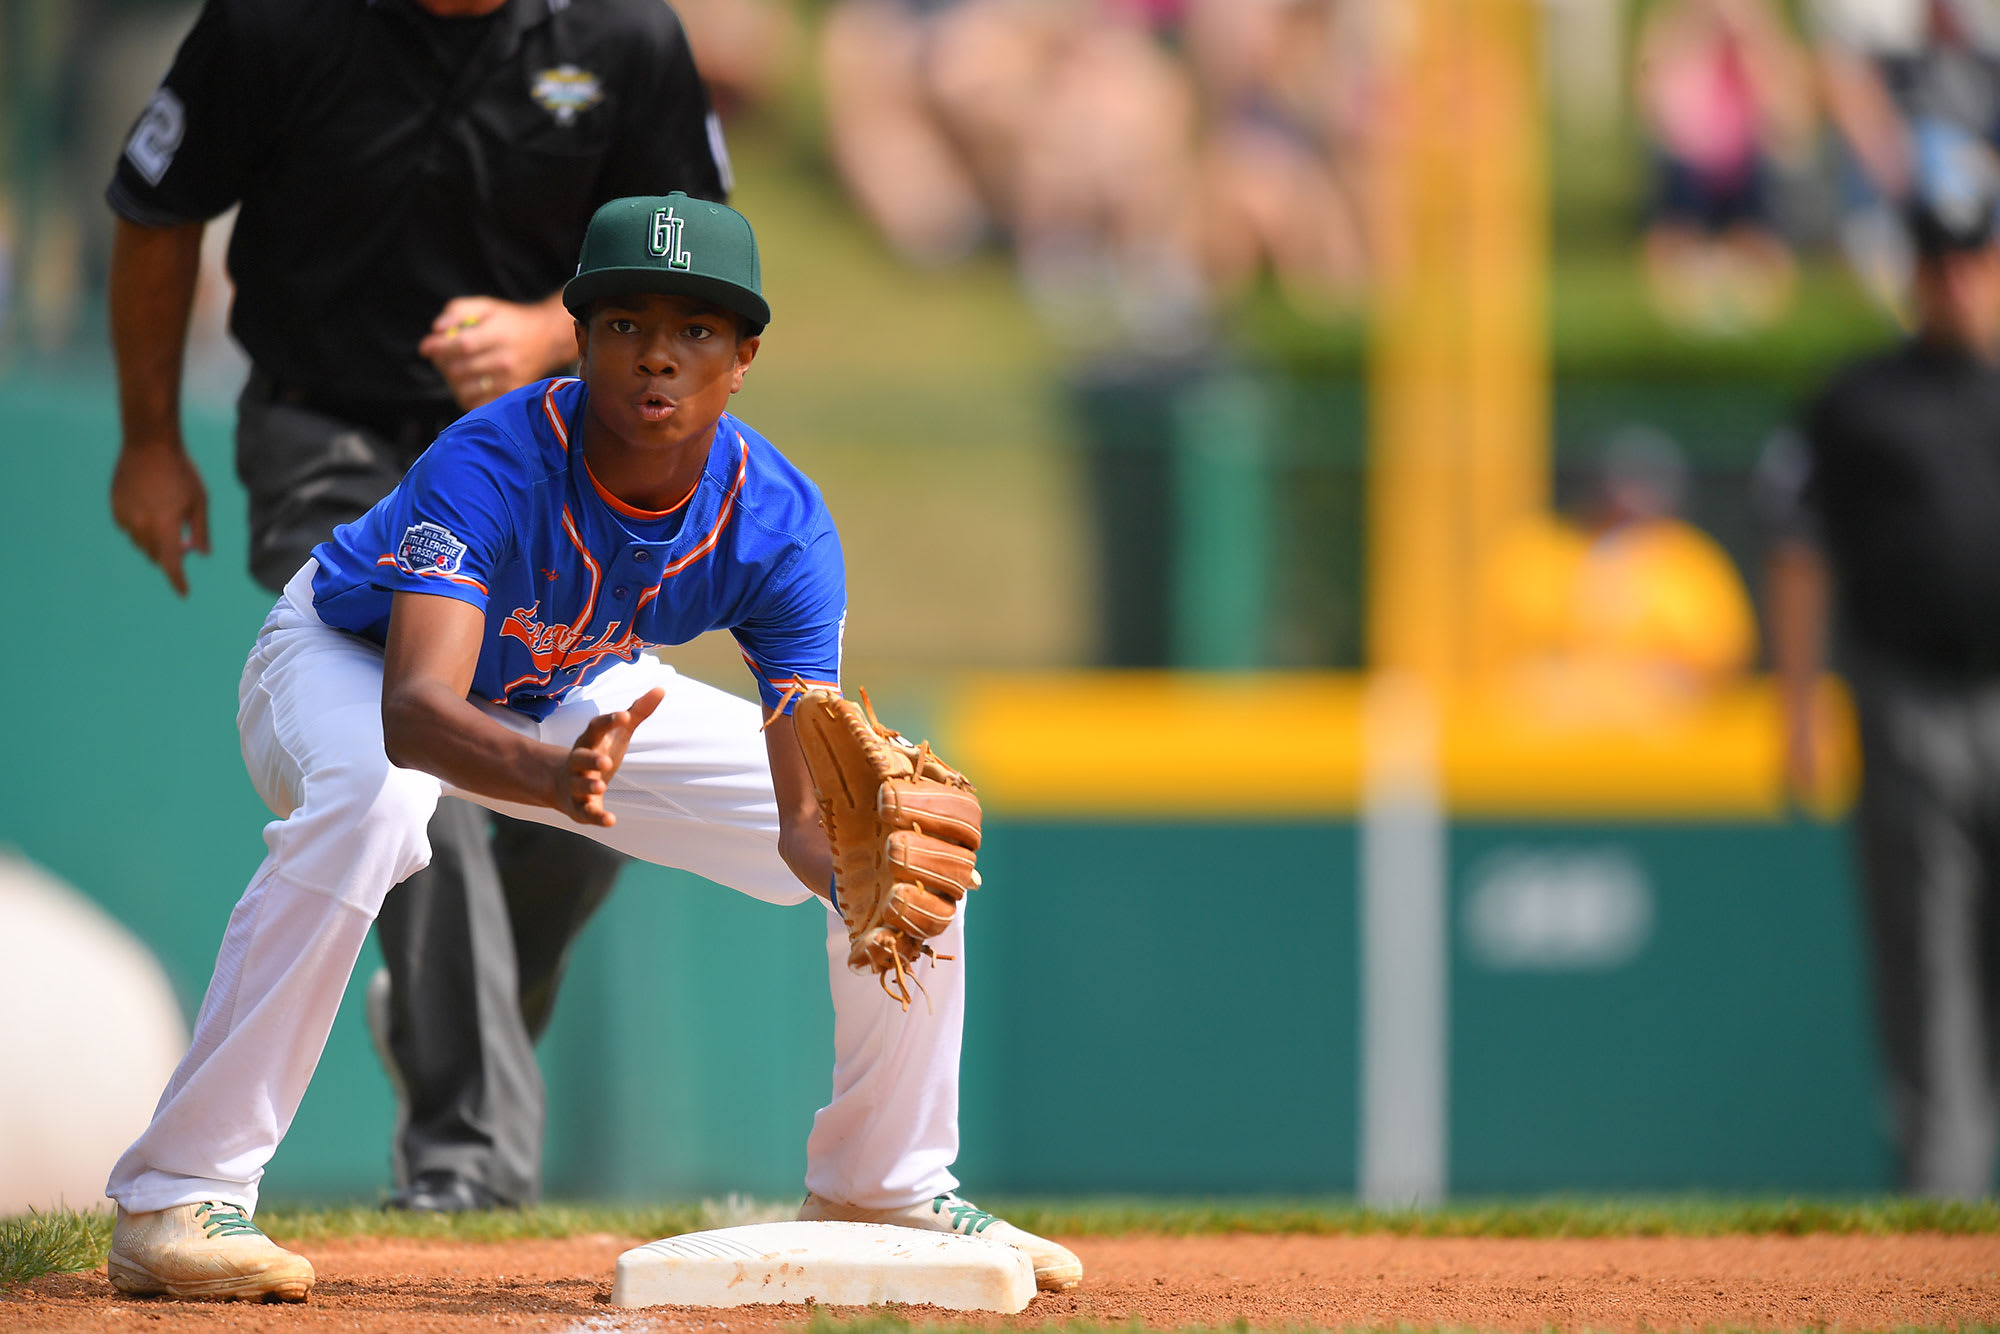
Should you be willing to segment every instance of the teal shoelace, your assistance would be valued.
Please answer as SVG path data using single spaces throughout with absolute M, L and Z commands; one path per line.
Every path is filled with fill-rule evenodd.
M 995 1219 L 994 1215 L 954 1196 L 946 1195 L 933 1198 L 933 1214 L 941 1214 L 948 1208 L 952 1218 L 952 1230 L 975 1234 L 981 1232 Z
M 205 1236 L 212 1238 L 235 1235 L 262 1235 L 260 1230 L 236 1207 L 218 1203 L 204 1203 L 196 1206 L 195 1215 L 203 1228 Z

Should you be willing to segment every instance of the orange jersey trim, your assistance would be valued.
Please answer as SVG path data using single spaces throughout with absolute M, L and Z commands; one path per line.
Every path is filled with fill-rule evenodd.
M 578 382 L 577 377 L 561 377 L 551 382 L 544 395 L 543 406 L 545 414 L 565 453 L 567 452 L 570 444 L 567 424 L 555 407 L 555 394 L 559 389 Z
M 678 574 L 713 549 L 731 519 L 738 496 L 747 478 L 748 450 L 747 440 L 739 438 L 740 452 L 738 472 L 710 530 L 700 543 L 680 559 L 667 566 L 662 572 L 662 579 Z
M 624 516 L 644 521 L 657 521 L 670 517 L 686 506 L 698 489 L 700 481 L 699 477 L 686 495 L 667 509 L 655 511 L 642 509 L 622 500 L 609 491 L 596 477 L 585 457 L 584 464 L 587 477 L 600 499 L 616 512 Z
M 808 680 L 796 674 L 785 677 L 771 677 L 765 674 L 765 670 L 739 643 L 739 654 L 752 672 L 776 688 L 820 688 L 829 690 L 837 694 L 841 693 L 841 687 L 837 681 Z

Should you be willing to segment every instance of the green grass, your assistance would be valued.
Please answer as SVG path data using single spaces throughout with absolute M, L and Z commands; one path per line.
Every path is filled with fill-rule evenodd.
M 289 1242 L 305 1243 L 351 1237 L 374 1237 L 492 1242 L 600 1234 L 653 1238 L 728 1224 L 698 1204 L 676 1204 L 647 1206 L 546 1204 L 531 1208 L 455 1215 L 415 1214 L 354 1205 L 327 1208 L 279 1207 L 259 1210 L 255 1222 L 273 1236 Z
M 1430 1210 L 1377 1210 L 1343 1200 L 1243 1201 L 1152 1200 L 986 1201 L 1018 1225 L 1040 1233 L 1071 1236 L 1153 1233 L 1180 1235 L 1226 1233 L 1538 1238 L 1565 1237 L 1942 1233 L 2000 1234 L 2000 1200 L 1964 1203 L 1892 1198 L 1853 1201 L 1679 1197 L 1655 1199 L 1546 1199 L 1456 1203 Z M 543 1205 L 531 1209 L 451 1216 L 396 1213 L 361 1206 L 268 1208 L 258 1212 L 257 1223 L 283 1242 L 308 1243 L 354 1236 L 491 1242 L 600 1234 L 642 1238 L 789 1216 L 790 1206 L 731 1198 L 726 1201 L 651 1205 Z M 111 1232 L 108 1213 L 61 1210 L 0 1218 L 0 1285 L 23 1282 L 43 1274 L 92 1268 L 102 1263 Z
M 1795 391 L 1814 385 L 1842 361 L 1890 345 L 1898 336 L 1894 325 L 1835 258 L 1809 255 L 1802 260 L 1794 300 L 1785 315 L 1769 328 L 1733 337 L 1692 335 L 1665 324 L 1651 306 L 1635 235 L 1625 247 L 1557 253 L 1551 261 L 1548 322 L 1550 369 L 1559 381 L 1625 378 L 1668 383 L 1763 383 Z M 1351 379 L 1366 372 L 1370 330 L 1361 312 L 1332 322 L 1316 322 L 1287 307 L 1268 283 L 1241 301 L 1231 320 L 1236 338 L 1266 363 L 1301 378 Z
M 1432 1209 L 1373 1209 L 1348 1200 L 1168 1200 L 1154 1199 L 1008 1200 L 995 1197 L 981 1202 L 1030 1231 L 1069 1237 L 1147 1233 L 1190 1235 L 1223 1233 L 1532 1238 L 1565 1237 L 1942 1233 L 2000 1234 L 2000 1199 L 1973 1204 L 1897 1198 L 1842 1200 L 1670 1197 L 1651 1199 L 1569 1198 L 1467 1201 Z M 451 1217 L 392 1214 L 366 1207 L 272 1208 L 259 1212 L 258 1222 L 274 1235 L 301 1242 L 358 1235 L 491 1241 L 597 1233 L 642 1237 L 790 1216 L 790 1207 L 734 1199 L 720 1203 L 649 1205 L 544 1205 L 533 1209 Z
M 1856 1201 L 1679 1199 L 1656 1200 L 1570 1199 L 1455 1204 L 1434 1210 L 1373 1211 L 1344 1201 L 1251 1202 L 1095 1201 L 1048 1203 L 990 1201 L 1023 1227 L 1068 1235 L 1150 1232 L 1181 1234 L 1226 1232 L 1412 1235 L 1474 1237 L 1565 1237 L 1754 1234 L 1945 1232 L 1990 1234 L 2000 1230 L 2000 1201 L 1964 1204 L 1895 1199 Z M 282 1241 L 300 1243 L 359 1236 L 484 1241 L 588 1235 L 651 1237 L 771 1216 L 785 1211 L 732 1197 L 729 1201 L 668 1205 L 547 1205 L 527 1210 L 453 1216 L 417 1216 L 355 1206 L 261 1210 L 257 1221 Z M 109 1213 L 59 1210 L 0 1218 L 0 1289 L 47 1274 L 95 1268 L 103 1263 L 110 1236 Z M 806 1334 L 988 1334 L 989 1326 L 916 1323 L 892 1313 L 839 1318 L 819 1311 L 803 1329 Z M 1036 1326 L 1030 1334 L 1148 1334 L 1154 1328 L 1139 1322 L 1080 1320 Z M 1230 1325 L 1175 1327 L 1172 1334 L 1250 1334 L 1248 1321 Z M 1429 1334 L 1458 1327 L 1381 1326 L 1398 1334 Z M 1321 1334 L 1321 1327 L 1298 1325 L 1271 1328 L 1275 1334 Z M 1965 1332 L 1983 1326 L 1908 1327 L 1912 1330 Z M 1361 1328 L 1344 1328 L 1340 1334 L 1367 1334 Z
M 50 1273 L 69 1272 L 93 1268 L 102 1263 L 110 1242 L 111 1216 L 107 1213 L 58 1209 L 49 1213 L 35 1212 L 0 1218 L 0 1289 Z
M 1316 1234 L 1380 1234 L 1452 1237 L 1526 1237 L 1685 1236 L 1832 1233 L 1877 1235 L 1910 1232 L 1989 1234 L 2000 1232 L 2000 1200 L 1966 1203 L 1898 1198 L 1835 1200 L 1687 1196 L 1652 1198 L 1549 1198 L 1459 1202 L 1432 1209 L 1374 1209 L 1347 1200 L 1227 1201 L 1090 1200 L 1071 1202 L 992 1202 L 1013 1222 L 1032 1231 L 1074 1236 L 1154 1232 L 1181 1235 L 1228 1232 Z

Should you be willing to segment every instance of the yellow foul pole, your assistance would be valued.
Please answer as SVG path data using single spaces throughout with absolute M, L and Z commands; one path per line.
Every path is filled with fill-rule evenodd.
M 1375 235 L 1379 260 L 1371 365 L 1368 627 L 1371 668 L 1363 721 L 1364 789 L 1359 851 L 1361 1038 L 1358 1182 L 1363 1198 L 1385 1204 L 1430 1203 L 1448 1195 L 1450 1163 L 1448 822 L 1438 765 L 1451 712 L 1438 708 L 1454 681 L 1480 666 L 1477 605 L 1482 569 L 1507 526 L 1545 504 L 1547 465 L 1546 241 L 1535 0 L 1383 0 L 1369 9 L 1382 25 L 1385 98 L 1377 110 Z
M 1379 114 L 1374 168 L 1379 271 L 1371 360 L 1368 636 L 1370 666 L 1407 670 L 1439 686 L 1482 665 L 1475 628 L 1480 573 L 1506 527 L 1546 505 L 1548 484 L 1547 211 L 1536 0 L 1400 0 L 1384 11 L 1385 96 Z

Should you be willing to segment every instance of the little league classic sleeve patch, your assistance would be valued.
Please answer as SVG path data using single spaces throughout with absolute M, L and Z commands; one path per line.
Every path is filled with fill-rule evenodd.
M 573 123 L 579 114 L 599 104 L 604 96 L 601 82 L 595 74 L 570 64 L 564 64 L 534 73 L 530 95 L 551 114 L 558 124 L 566 127 Z
M 410 526 L 399 541 L 395 555 L 397 567 L 413 575 L 453 575 L 459 572 L 468 546 L 443 526 L 427 521 L 421 521 Z

